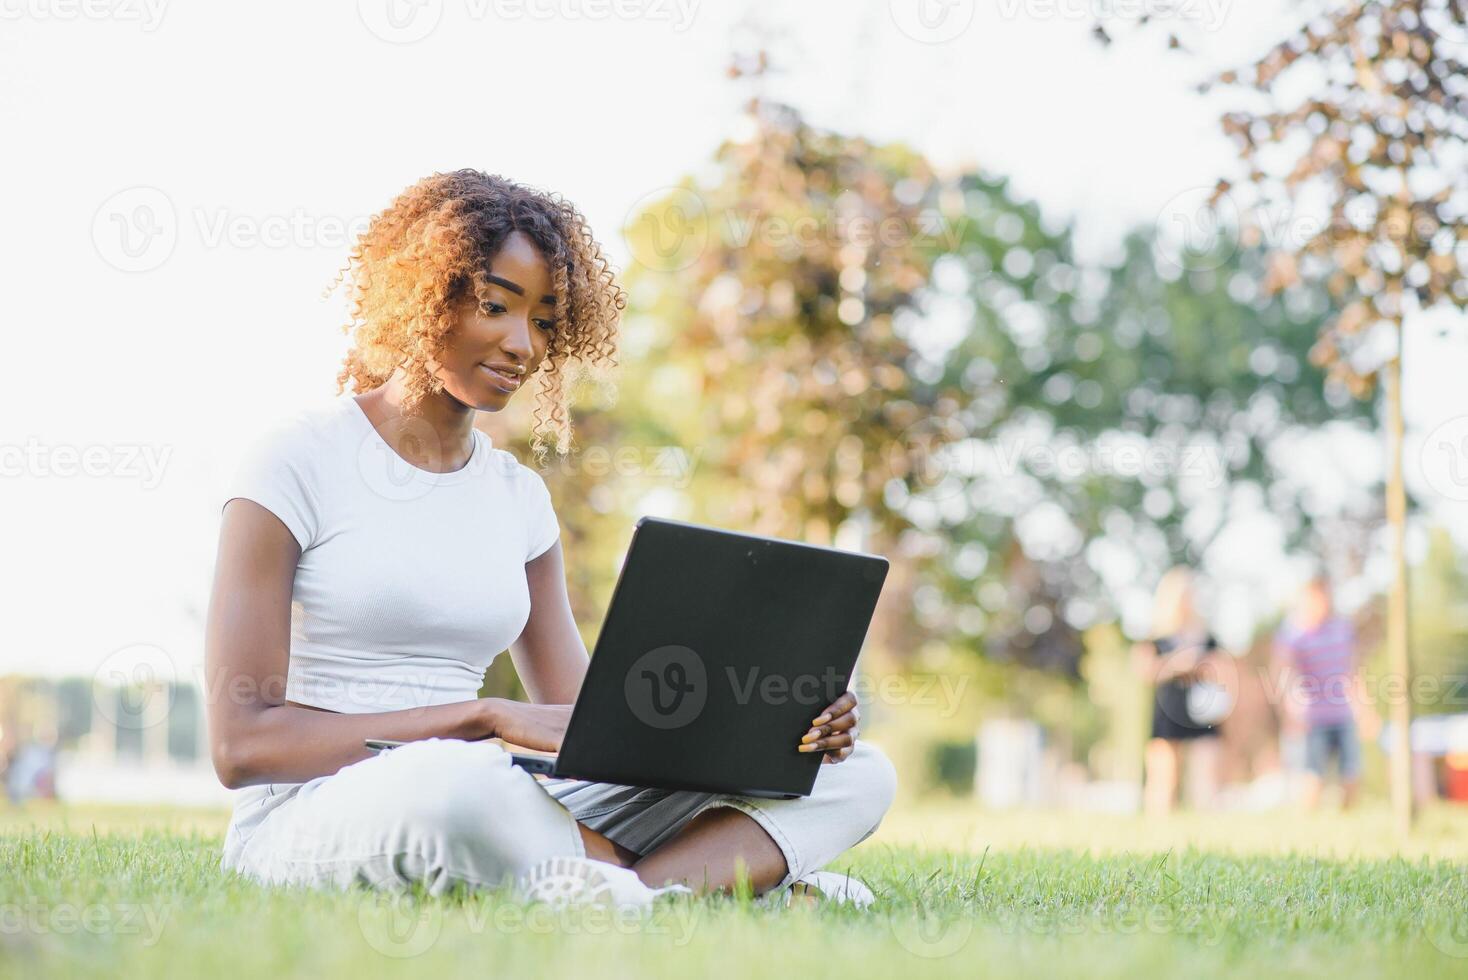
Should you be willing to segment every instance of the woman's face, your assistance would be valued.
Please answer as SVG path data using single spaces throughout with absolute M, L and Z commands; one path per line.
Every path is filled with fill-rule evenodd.
M 455 325 L 449 334 L 435 374 L 442 381 L 448 393 L 462 403 L 482 411 L 499 411 L 539 368 L 554 330 L 554 299 L 550 268 L 531 238 L 516 231 L 507 238 L 492 261 L 487 277 L 489 284 L 481 302 L 471 296 L 461 303 Z

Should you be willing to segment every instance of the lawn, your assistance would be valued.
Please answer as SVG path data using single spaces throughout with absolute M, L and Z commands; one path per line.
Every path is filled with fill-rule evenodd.
M 1401 849 L 1393 843 L 1385 813 L 1184 817 L 1154 825 L 1136 818 L 1052 813 L 985 815 L 954 803 L 896 811 L 878 835 L 851 855 L 850 866 L 878 891 L 880 905 L 867 913 L 833 907 L 775 910 L 743 898 L 670 903 L 645 922 L 591 914 L 554 916 L 495 894 L 391 901 L 368 893 L 325 894 L 266 890 L 218 871 L 220 814 L 40 807 L 0 812 L 4 894 L 0 903 L 0 970 L 12 976 L 209 977 L 272 975 L 348 976 L 477 974 L 508 976 L 961 976 L 1468 976 L 1468 816 L 1461 809 L 1429 811 L 1417 838 Z

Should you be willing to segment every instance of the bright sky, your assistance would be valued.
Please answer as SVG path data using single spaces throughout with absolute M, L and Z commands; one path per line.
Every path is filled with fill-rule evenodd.
M 313 4 L 266 0 L 242 6 L 161 0 L 0 0 L 0 121 L 10 149 L 3 157 L 0 318 L 10 342 L 0 424 L 6 614 L 0 622 L 0 670 L 86 674 L 131 644 L 155 644 L 186 671 L 199 661 L 221 492 L 242 441 L 301 404 L 331 395 L 340 347 L 339 306 L 319 299 L 346 252 L 347 230 L 425 173 L 471 165 L 559 191 L 579 204 L 616 257 L 626 260 L 618 229 L 634 204 L 700 166 L 734 128 L 742 92 L 724 78 L 731 42 L 752 9 L 768 31 L 780 71 L 772 90 L 821 124 L 912 143 L 942 162 L 973 161 L 1004 175 L 1057 218 L 1075 217 L 1088 255 L 1103 256 L 1128 226 L 1156 221 L 1174 199 L 1211 185 L 1233 156 L 1214 123 L 1218 112 L 1191 91 L 1201 63 L 1163 53 L 1160 37 L 1130 40 L 1108 52 L 1089 40 L 1093 0 L 906 0 L 747 4 L 668 0 L 374 0 Z M 1428 433 L 1463 446 L 1461 387 L 1465 340 L 1460 325 L 1454 343 L 1425 343 L 1408 368 L 1414 466 Z M 1216 65 L 1240 60 L 1264 46 L 1290 7 L 1284 0 L 1196 0 L 1179 30 Z

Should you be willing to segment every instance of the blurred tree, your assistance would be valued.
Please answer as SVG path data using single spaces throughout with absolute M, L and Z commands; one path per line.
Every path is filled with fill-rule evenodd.
M 906 512 L 916 525 L 938 529 L 946 553 L 939 572 L 949 602 L 929 602 L 927 624 L 937 632 L 968 634 L 1012 659 L 1074 672 L 1080 649 L 1077 631 L 1114 617 L 1117 595 L 1153 580 L 1168 564 L 1198 563 L 1231 517 L 1243 487 L 1255 488 L 1295 542 L 1308 538 L 1324 513 L 1276 449 L 1281 441 L 1333 419 L 1362 419 L 1369 410 L 1329 385 L 1307 354 L 1333 308 L 1324 288 L 1303 282 L 1271 294 L 1257 287 L 1267 260 L 1264 250 L 1239 241 L 1187 256 L 1181 264 L 1158 260 L 1158 236 L 1138 232 L 1127 239 L 1120 262 L 1108 270 L 1081 271 L 1073 260 L 1068 231 L 1047 232 L 1031 206 L 1018 205 L 976 177 L 962 178 L 970 216 L 957 247 L 935 263 L 936 283 L 967 299 L 968 332 L 940 356 L 944 386 L 964 392 L 964 406 L 943 424 L 954 431 L 926 491 L 915 496 Z
M 1402 471 L 1402 329 L 1418 312 L 1444 306 L 1468 308 L 1468 64 L 1468 0 L 1356 0 L 1345 4 L 1317 1 L 1307 5 L 1309 19 L 1247 69 L 1222 75 L 1218 82 L 1264 99 L 1267 107 L 1230 112 L 1223 117 L 1224 130 L 1236 141 L 1248 172 L 1244 186 L 1265 205 L 1284 204 L 1290 214 L 1322 209 L 1327 217 L 1309 232 L 1277 242 L 1269 284 L 1287 285 L 1318 268 L 1343 307 L 1321 333 L 1314 360 L 1361 396 L 1382 382 L 1388 446 L 1387 510 L 1396 576 L 1388 598 L 1387 636 L 1390 670 L 1410 690 L 1407 571 L 1405 553 L 1406 494 Z M 1413 819 L 1409 747 L 1410 701 L 1401 697 L 1393 703 L 1392 798 L 1400 829 L 1405 832 Z M 1227 195 L 1231 185 L 1222 182 L 1217 196 Z
M 715 155 L 716 181 L 684 184 L 637 216 L 628 226 L 629 244 L 640 262 L 629 272 L 636 310 L 664 326 L 643 356 L 662 372 L 647 379 L 660 390 L 684 442 L 699 452 L 696 507 L 709 518 L 753 530 L 829 543 L 841 526 L 861 514 L 874 534 L 897 532 L 906 522 L 882 498 L 893 460 L 901 458 L 903 430 L 943 407 L 941 392 L 909 370 L 910 345 L 895 322 L 918 305 L 936 243 L 948 232 L 937 201 L 939 185 L 922 158 L 900 146 L 880 146 L 811 129 L 787 107 L 758 101 L 750 106 L 750 138 L 726 143 Z M 657 290 L 642 289 L 648 277 L 657 277 Z
M 757 99 L 749 103 L 744 137 L 726 142 L 715 154 L 711 176 L 667 190 L 629 220 L 625 232 L 635 263 L 628 273 L 633 327 L 644 342 L 625 379 L 654 403 L 675 442 L 697 461 L 689 486 L 676 504 L 678 514 L 714 524 L 826 544 L 837 542 L 898 557 L 908 520 L 888 494 L 889 483 L 912 478 L 907 433 L 921 421 L 953 413 L 958 403 L 933 376 L 914 371 L 905 322 L 923 317 L 922 300 L 934 257 L 952 248 L 955 234 L 938 177 L 920 156 L 899 145 L 880 145 L 811 128 L 789 107 Z M 884 596 L 875 646 L 894 650 L 908 601 L 898 572 Z

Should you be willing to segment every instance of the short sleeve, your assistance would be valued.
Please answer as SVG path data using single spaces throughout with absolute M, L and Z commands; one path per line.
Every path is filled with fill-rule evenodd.
M 269 510 L 289 529 L 303 552 L 317 540 L 320 520 L 319 493 L 315 484 L 311 448 L 302 430 L 297 426 L 282 426 L 271 430 L 248 446 L 236 466 L 220 506 L 236 498 L 249 499 Z
M 532 469 L 525 467 L 527 490 L 526 494 L 527 504 L 526 524 L 528 549 L 525 561 L 529 562 L 543 554 L 553 545 L 560 535 L 560 529 L 549 491 L 542 477 Z

